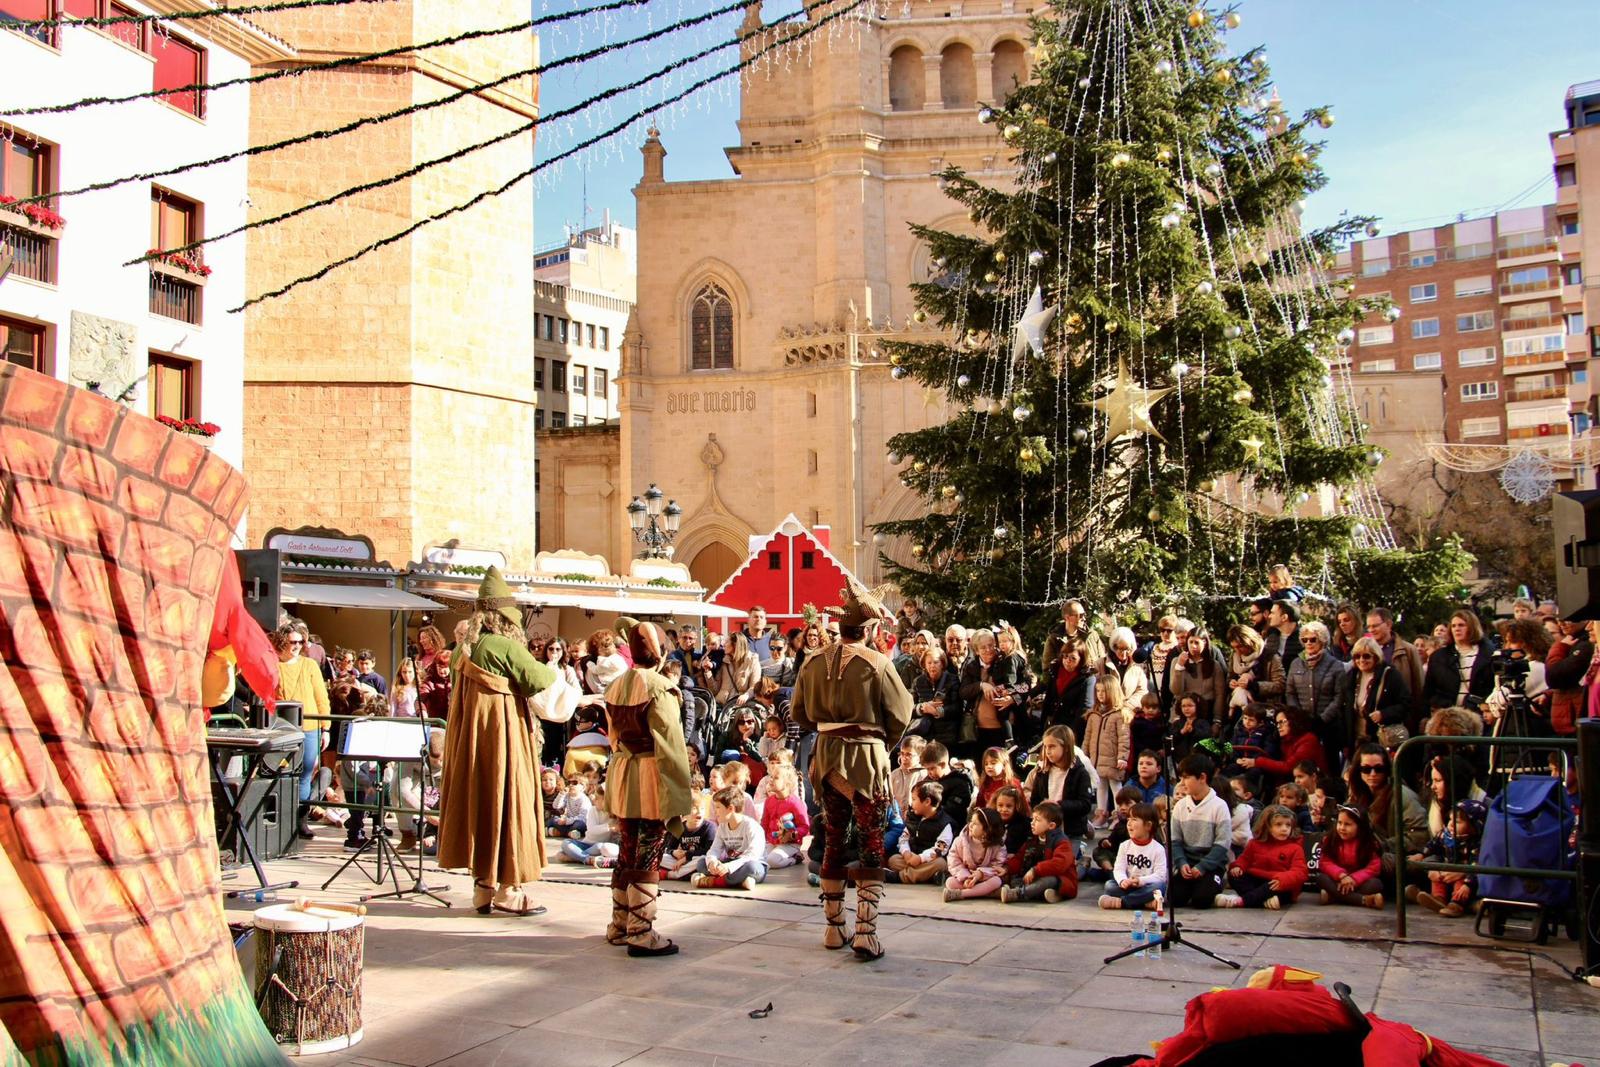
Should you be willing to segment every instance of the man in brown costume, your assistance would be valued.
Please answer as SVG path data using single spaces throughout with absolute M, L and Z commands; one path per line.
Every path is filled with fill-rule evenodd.
M 892 619 L 879 600 L 853 579 L 841 594 L 844 606 L 825 609 L 839 619 L 840 642 L 807 658 L 796 680 L 789 713 L 795 721 L 818 732 L 809 772 L 825 814 L 825 845 L 820 874 L 825 920 L 824 946 L 831 950 L 850 946 L 859 958 L 873 960 L 885 954 L 875 928 L 883 892 L 884 818 L 889 801 L 890 748 L 900 741 L 910 721 L 913 701 L 889 658 L 865 645 L 869 630 Z M 847 872 L 844 861 L 845 838 L 853 817 L 860 840 L 860 865 L 854 876 L 857 900 L 856 928 L 853 938 L 847 931 L 844 909 Z
M 469 868 L 474 878 L 474 906 L 480 914 L 494 910 L 522 916 L 542 914 L 545 908 L 531 904 L 523 886 L 539 877 L 545 858 L 539 787 L 539 734 L 535 717 L 564 722 L 576 707 L 577 691 L 527 651 L 520 613 L 510 589 L 497 568 L 490 567 L 481 585 L 474 614 L 450 667 L 453 675 L 442 778 L 438 858 L 441 868 Z

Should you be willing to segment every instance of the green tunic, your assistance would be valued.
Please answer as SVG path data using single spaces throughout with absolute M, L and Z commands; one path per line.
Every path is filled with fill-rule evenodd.
M 843 657 L 844 646 L 837 645 L 807 658 L 797 677 L 790 706 L 790 716 L 804 728 L 816 728 L 819 736 L 809 769 L 814 786 L 820 787 L 835 771 L 855 789 L 870 795 L 887 794 L 890 768 L 888 749 L 899 742 L 910 722 L 913 700 L 890 660 L 870 647 L 852 644 L 848 658 Z M 837 724 L 859 728 L 866 736 L 840 737 L 827 727 Z

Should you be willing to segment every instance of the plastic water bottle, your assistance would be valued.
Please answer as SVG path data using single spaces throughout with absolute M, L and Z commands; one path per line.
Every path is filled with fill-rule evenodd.
M 1145 957 L 1151 960 L 1160 960 L 1162 950 L 1162 925 L 1161 914 L 1159 910 L 1150 914 L 1146 928 L 1145 935 L 1146 948 Z
M 1143 960 L 1146 956 L 1146 927 L 1142 910 L 1135 910 L 1130 926 L 1131 944 L 1135 948 L 1134 957 Z
M 269 903 L 279 900 L 279 893 L 275 890 L 258 890 L 247 895 L 246 899 L 253 903 Z

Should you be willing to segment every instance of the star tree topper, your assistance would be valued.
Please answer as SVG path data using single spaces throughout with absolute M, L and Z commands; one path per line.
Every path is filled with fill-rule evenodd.
M 1044 307 L 1041 288 L 1036 286 L 1021 319 L 1013 329 L 1014 335 L 1012 359 L 1022 359 L 1031 350 L 1036 357 L 1043 357 L 1045 337 L 1051 323 L 1058 313 L 1058 306 Z
M 1173 391 L 1175 387 L 1147 388 L 1133 380 L 1124 361 L 1120 359 L 1116 382 L 1105 396 L 1091 401 L 1091 406 L 1108 415 L 1107 442 L 1113 442 L 1134 433 L 1150 434 L 1164 441 L 1150 419 L 1150 408 Z

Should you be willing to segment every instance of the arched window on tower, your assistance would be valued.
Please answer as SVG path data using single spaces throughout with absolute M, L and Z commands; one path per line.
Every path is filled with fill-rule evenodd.
M 953 43 L 946 46 L 941 53 L 940 80 L 942 104 L 946 110 L 970 109 L 976 106 L 976 74 L 972 49 L 967 44 Z
M 733 307 L 730 299 L 724 290 L 715 284 L 708 283 L 698 291 L 693 300 L 690 314 L 691 334 L 691 369 L 731 369 L 733 365 Z
M 995 44 L 992 54 L 991 66 L 993 87 L 997 103 L 1003 103 L 1015 89 L 1027 81 L 1028 74 L 1026 53 L 1023 44 L 1012 40 L 1004 40 Z
M 924 105 L 925 97 L 923 55 L 916 47 L 908 44 L 895 49 L 890 58 L 889 79 L 889 94 L 891 111 L 921 111 Z

